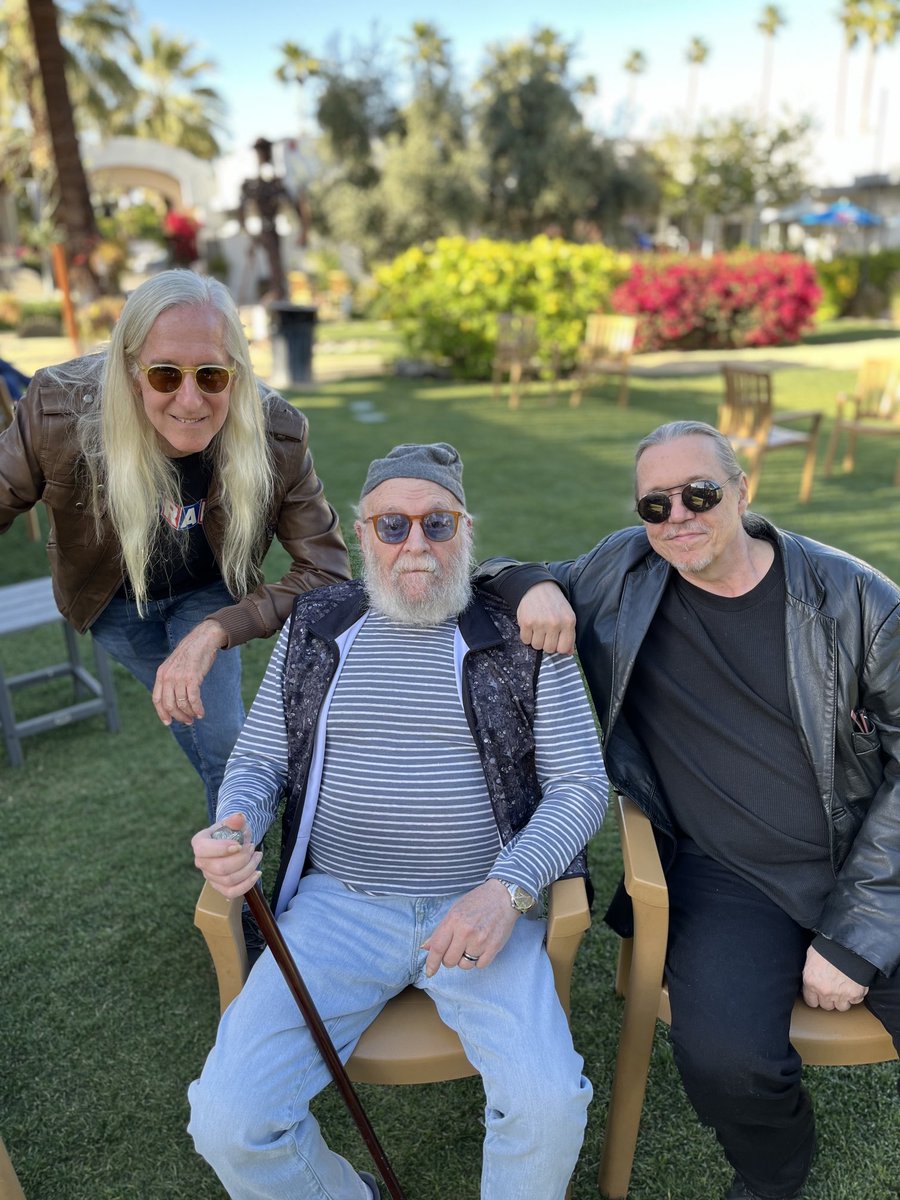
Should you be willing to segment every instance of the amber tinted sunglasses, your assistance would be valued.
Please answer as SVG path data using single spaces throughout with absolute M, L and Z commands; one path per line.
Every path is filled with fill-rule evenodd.
M 198 389 L 207 394 L 218 394 L 225 390 L 235 372 L 235 368 L 214 364 L 199 365 L 193 368 L 183 367 L 169 363 L 161 363 L 146 365 L 138 363 L 139 368 L 146 376 L 151 387 L 160 394 L 174 394 L 182 385 L 185 375 L 193 375 Z

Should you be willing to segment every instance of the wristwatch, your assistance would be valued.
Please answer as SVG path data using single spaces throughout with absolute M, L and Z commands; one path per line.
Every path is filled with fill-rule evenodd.
M 525 889 L 518 885 L 501 879 L 497 881 L 502 883 L 509 893 L 512 906 L 517 912 L 524 913 L 528 912 L 535 904 L 535 897 L 528 893 Z

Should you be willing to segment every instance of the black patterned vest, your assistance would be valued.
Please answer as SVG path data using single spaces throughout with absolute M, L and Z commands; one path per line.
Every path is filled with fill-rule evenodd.
M 503 602 L 478 590 L 458 622 L 468 650 L 463 663 L 463 701 L 466 718 L 478 752 L 501 841 L 506 843 L 526 825 L 542 796 L 535 766 L 534 728 L 537 678 L 542 653 L 522 644 L 516 622 Z M 306 797 L 318 718 L 340 660 L 336 639 L 364 615 L 369 603 L 359 579 L 306 592 L 297 598 L 292 615 L 284 669 L 284 707 L 288 745 L 288 794 L 283 818 L 281 862 L 274 893 L 276 902 L 284 874 L 294 849 Z M 586 856 L 582 850 L 564 875 L 586 875 Z

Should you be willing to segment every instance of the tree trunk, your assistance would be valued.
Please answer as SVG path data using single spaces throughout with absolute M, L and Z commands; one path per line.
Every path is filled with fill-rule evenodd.
M 73 284 L 81 300 L 94 299 L 100 292 L 99 281 L 90 265 L 89 256 L 98 236 L 86 178 L 83 168 L 64 68 L 64 56 L 58 30 L 56 9 L 53 0 L 27 0 L 35 49 L 40 70 L 57 176 L 57 198 L 54 220 L 64 232 L 66 255 Z

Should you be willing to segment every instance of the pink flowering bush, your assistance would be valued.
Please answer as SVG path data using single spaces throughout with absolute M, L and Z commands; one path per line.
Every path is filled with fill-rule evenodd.
M 612 304 L 617 312 L 639 316 L 636 348 L 643 350 L 676 349 L 714 349 L 770 345 L 795 342 L 811 324 L 821 293 L 813 266 L 800 257 L 786 254 L 745 252 L 704 258 L 692 256 L 665 256 L 636 260 L 626 280 L 613 291 Z

